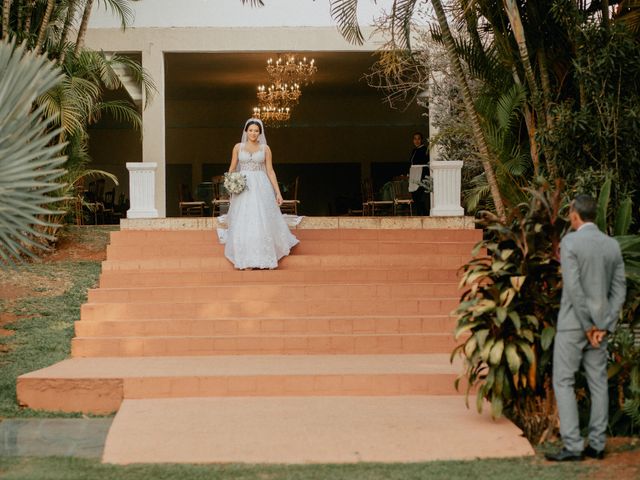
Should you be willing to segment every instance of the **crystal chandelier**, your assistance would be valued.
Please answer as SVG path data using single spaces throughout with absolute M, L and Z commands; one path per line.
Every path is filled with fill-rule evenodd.
M 290 118 L 291 113 L 291 109 L 287 107 L 263 106 L 265 107 L 253 107 L 253 117 L 261 119 L 265 125 L 275 127 L 284 126 Z
M 301 95 L 301 91 L 299 85 L 296 83 L 292 84 L 278 83 L 266 87 L 263 85 L 258 86 L 257 98 L 261 107 L 280 107 L 285 108 L 297 104 Z
M 288 53 L 278 57 L 275 61 L 271 58 L 268 59 L 266 69 L 273 83 L 277 84 L 281 83 L 305 85 L 312 81 L 313 76 L 317 70 L 314 59 L 308 60 L 305 56 L 300 61 L 293 53 Z

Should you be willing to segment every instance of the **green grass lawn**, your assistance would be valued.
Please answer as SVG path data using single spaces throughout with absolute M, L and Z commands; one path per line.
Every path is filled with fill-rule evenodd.
M 592 464 L 545 464 L 537 459 L 525 459 L 458 461 L 405 464 L 375 464 L 279 466 L 249 465 L 144 465 L 121 466 L 103 465 L 96 460 L 89 460 L 58 458 L 0 458 L 0 477 L 4 480 L 87 480 L 115 479 L 122 480 L 161 480 L 165 479 L 196 480 L 205 479 L 246 480 L 250 479 L 271 480 L 324 480 L 328 479 L 361 480 L 383 480 L 440 479 L 444 480 L 486 478 L 494 480 L 514 480 L 524 478 L 528 480 L 547 480 L 585 478 L 589 476 Z
M 19 375 L 51 365 L 68 357 L 70 353 L 70 342 L 73 335 L 73 323 L 80 317 L 80 306 L 86 301 L 87 289 L 96 285 L 100 270 L 100 262 L 72 261 L 65 262 L 26 264 L 15 271 L 2 273 L 11 276 L 13 284 L 18 276 L 25 278 L 24 282 L 32 292 L 30 296 L 11 302 L 3 301 L 0 305 L 1 310 L 18 316 L 15 322 L 3 326 L 15 332 L 12 336 L 0 337 L 0 344 L 5 351 L 0 356 L 0 418 L 7 417 L 51 416 L 55 414 L 18 408 L 16 397 L 16 379 Z M 59 414 L 55 416 L 70 416 Z

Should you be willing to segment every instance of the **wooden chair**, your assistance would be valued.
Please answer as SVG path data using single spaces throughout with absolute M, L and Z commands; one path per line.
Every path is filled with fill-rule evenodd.
M 293 183 L 293 195 L 291 199 L 284 199 L 282 204 L 280 207 L 282 213 L 287 214 L 298 215 L 298 205 L 301 203 L 298 199 L 299 177 L 297 177 Z
M 104 193 L 103 210 L 104 220 L 105 224 L 110 224 L 114 223 L 115 213 L 115 187 L 113 189 Z
M 84 224 L 84 212 L 83 208 L 85 188 L 83 183 L 80 183 L 73 186 L 74 195 L 71 201 L 73 205 L 73 209 L 75 220 L 75 224 L 79 226 Z
M 224 213 L 227 213 L 230 203 L 230 197 L 228 192 L 224 186 L 224 176 L 222 175 L 212 177 L 213 198 L 212 199 L 212 216 L 218 216 L 222 215 L 224 208 Z
M 179 216 L 204 216 L 205 202 L 203 201 L 194 201 L 190 190 L 188 186 L 184 184 L 179 184 Z
M 361 189 L 363 201 L 362 216 L 375 216 L 376 210 L 381 213 L 385 211 L 389 213 L 393 211 L 394 204 L 394 200 L 376 200 L 374 195 L 372 183 L 370 179 L 364 179 L 361 183 Z
M 104 205 L 102 201 L 101 202 L 104 189 L 104 179 L 99 179 L 101 180 L 89 182 L 88 187 L 84 194 L 84 206 L 93 217 L 94 219 L 94 224 L 104 223 L 104 213 L 103 215 Z M 98 222 L 100 217 L 103 222 Z
M 408 185 L 406 181 L 399 180 L 395 180 L 392 182 L 393 196 L 393 214 L 397 216 L 401 208 L 407 208 L 410 216 L 412 216 L 412 210 L 413 200 L 411 194 L 408 190 Z
M 125 218 L 127 211 L 129 208 L 129 201 L 126 196 L 122 191 L 118 196 L 117 202 L 115 206 L 115 214 L 116 218 Z

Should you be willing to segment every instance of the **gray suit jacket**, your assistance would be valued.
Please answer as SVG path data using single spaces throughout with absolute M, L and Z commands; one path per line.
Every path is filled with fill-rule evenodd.
M 557 331 L 581 329 L 586 332 L 593 327 L 611 332 L 615 329 L 620 310 L 625 300 L 626 288 L 624 265 L 619 245 L 616 240 L 604 234 L 593 224 L 586 224 L 578 231 L 567 234 L 561 242 L 561 261 L 563 286 Z

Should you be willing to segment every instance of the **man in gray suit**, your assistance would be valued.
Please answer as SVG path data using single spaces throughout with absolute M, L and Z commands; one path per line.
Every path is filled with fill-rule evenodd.
M 569 217 L 574 231 L 566 235 L 561 242 L 561 258 L 563 289 L 555 339 L 553 362 L 553 383 L 560 421 L 560 433 L 565 447 L 560 452 L 546 455 L 547 460 L 558 461 L 570 461 L 581 460 L 586 456 L 600 459 L 604 457 L 608 416 L 607 337 L 614 331 L 626 293 L 624 264 L 618 242 L 599 231 L 594 222 L 597 208 L 595 200 L 587 195 L 578 195 L 570 206 Z M 574 388 L 575 375 L 582 363 L 591 396 L 591 406 L 588 437 L 590 442 L 585 450 L 580 432 L 577 402 Z

